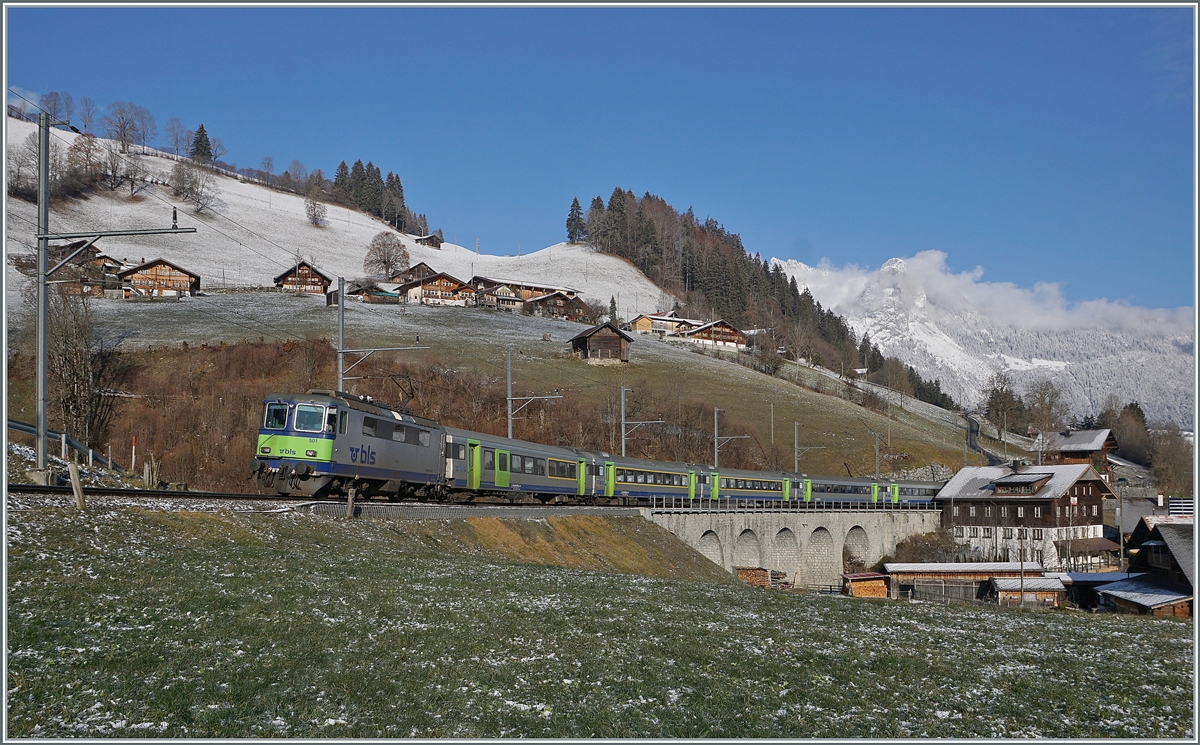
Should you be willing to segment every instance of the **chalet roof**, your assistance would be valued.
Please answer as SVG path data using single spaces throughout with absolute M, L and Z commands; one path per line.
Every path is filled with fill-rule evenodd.
M 1017 572 L 1023 570 L 1031 574 L 1040 574 L 1043 570 L 1039 562 L 1022 562 L 957 562 L 935 563 L 884 563 L 884 570 L 889 573 L 974 573 L 997 572 Z
M 1014 471 L 1010 466 L 982 466 L 961 468 L 938 493 L 938 500 L 961 499 L 992 499 L 995 495 L 994 485 L 999 482 L 1009 484 L 1022 483 L 1018 481 L 1005 481 L 1014 477 L 1029 476 L 1043 478 L 1048 474 L 1050 480 L 1032 495 L 1001 495 L 1006 499 L 1052 499 L 1064 495 L 1070 487 L 1080 481 L 1092 481 L 1100 485 L 1100 490 L 1111 495 L 1112 491 L 1091 465 L 1086 464 L 1075 464 L 1031 467 L 1030 471 Z
M 633 337 L 620 329 L 610 321 L 594 326 L 582 332 L 569 340 L 568 343 L 589 338 L 600 330 L 606 327 L 610 328 L 627 341 L 632 342 L 634 341 Z
M 493 278 L 480 275 L 475 275 L 470 282 L 472 284 L 480 283 L 501 284 L 507 285 L 511 287 L 537 289 L 552 291 L 562 291 L 568 293 L 578 294 L 578 290 L 571 288 L 548 285 L 524 281 Z
M 641 314 L 633 319 L 632 323 L 643 317 L 655 321 L 687 324 L 694 326 L 699 326 L 705 324 L 705 321 L 680 317 L 674 310 L 664 315 L 660 314 Z
M 1065 592 L 1065 588 L 1061 580 L 1056 577 L 1028 577 L 1023 580 L 1019 578 L 1003 578 L 993 577 L 990 582 L 996 591 L 1022 591 L 1022 586 L 1026 592 Z
M 1170 523 L 1158 524 L 1155 530 L 1164 542 L 1183 572 L 1189 583 L 1194 589 L 1194 539 L 1192 524 Z
M 285 270 L 285 271 L 274 277 L 273 282 L 278 283 L 280 282 L 291 273 L 298 271 L 299 267 L 303 266 L 308 267 L 310 271 L 324 279 L 328 282 L 332 283 L 333 279 L 314 267 L 310 262 L 303 260 Z
M 1110 429 L 1098 429 L 1094 430 L 1082 430 L 1041 433 L 1035 441 L 1032 450 L 1038 450 L 1056 452 L 1076 452 L 1087 451 L 1098 452 L 1102 451 L 1106 440 L 1113 436 Z
M 721 318 L 714 321 L 706 323 L 694 328 L 682 329 L 669 335 L 672 336 L 689 336 L 719 325 L 723 325 L 738 333 L 743 333 Z
M 564 292 L 556 290 L 556 291 L 536 297 L 528 299 L 526 302 L 539 302 L 550 299 L 556 295 L 568 300 L 571 299 Z
M 399 293 L 404 292 L 415 287 L 431 283 L 441 278 L 449 279 L 463 287 L 471 287 L 468 284 L 444 272 L 437 272 L 437 273 L 421 277 L 402 284 L 396 287 L 393 291 Z
M 164 264 L 176 270 L 196 279 L 201 277 L 197 274 L 192 272 L 162 258 L 158 258 L 153 260 L 145 262 L 137 266 L 131 267 L 117 273 L 117 276 L 122 278 L 126 276 L 137 272 L 142 269 L 158 264 Z
M 1096 592 L 1116 598 L 1150 609 L 1190 599 L 1192 595 L 1187 589 L 1156 576 L 1147 574 L 1096 587 Z
M 1167 507 L 1160 507 L 1155 500 L 1147 498 L 1131 497 L 1122 500 L 1121 511 L 1121 531 L 1127 534 L 1134 532 L 1143 523 L 1143 518 L 1148 516 L 1156 519 L 1160 517 L 1167 517 L 1167 515 L 1158 513 L 1167 511 Z M 1154 527 L 1152 523 L 1145 529 L 1148 531 Z

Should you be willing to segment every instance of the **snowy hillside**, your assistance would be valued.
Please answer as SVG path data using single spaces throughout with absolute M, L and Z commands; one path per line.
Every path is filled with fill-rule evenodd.
M 955 275 L 946 271 L 944 253 L 929 251 L 908 259 L 892 259 L 876 271 L 773 261 L 825 306 L 846 317 L 859 336 L 866 332 L 885 354 L 897 356 L 928 377 L 941 378 L 943 389 L 969 406 L 980 403 L 980 391 L 995 371 L 1007 371 L 1020 391 L 1032 381 L 1046 376 L 1063 386 L 1070 409 L 1075 413 L 1099 412 L 1108 394 L 1140 402 L 1152 419 L 1168 420 L 1190 429 L 1193 415 L 1194 339 L 1191 309 L 1153 310 L 1100 300 L 1067 309 L 1054 285 L 1038 284 L 1031 291 L 1006 283 L 979 282 L 982 270 Z
M 367 244 L 376 233 L 389 228 L 378 220 L 358 212 L 330 205 L 325 226 L 315 228 L 307 221 L 302 198 L 231 178 L 218 178 L 221 203 L 212 213 L 195 214 L 191 207 L 172 197 L 169 187 L 148 186 L 131 199 L 128 187 L 52 206 L 51 229 L 60 232 L 170 227 L 172 206 L 178 206 L 179 227 L 197 227 L 196 234 L 103 239 L 97 245 L 104 254 L 133 262 L 161 257 L 201 275 L 201 288 L 272 286 L 272 279 L 292 265 L 297 254 L 315 264 L 326 275 L 351 279 L 361 277 Z M 482 254 L 446 242 L 440 250 L 416 244 L 411 236 L 402 236 L 413 263 L 424 262 L 463 280 L 479 275 L 578 289 L 586 301 L 608 304 L 610 297 L 619 298 L 620 315 L 626 318 L 668 307 L 670 302 L 639 270 L 620 258 L 596 252 L 586 245 L 558 244 L 519 257 Z M 8 200 L 7 253 L 29 252 L 35 247 L 36 206 L 12 198 Z M 159 181 L 166 182 L 174 161 L 171 157 L 132 155 Z M 18 146 L 37 129 L 34 124 L 7 118 L 9 148 Z M 27 280 L 8 266 L 6 291 L 15 292 Z M 65 151 L 76 135 L 57 129 L 53 136 Z

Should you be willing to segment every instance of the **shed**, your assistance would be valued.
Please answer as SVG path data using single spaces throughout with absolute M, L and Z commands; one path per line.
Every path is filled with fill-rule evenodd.
M 890 591 L 893 598 L 904 592 L 914 593 L 920 585 L 938 584 L 942 589 L 942 596 L 954 595 L 959 600 L 981 599 L 986 596 L 992 577 L 1020 577 L 1024 575 L 1026 579 L 1042 576 L 1043 568 L 1038 562 L 948 562 L 944 563 L 886 563 L 883 570 L 890 575 Z
M 1058 608 L 1066 593 L 1066 588 L 1058 577 L 1028 577 L 1024 579 L 1008 577 L 1000 578 L 994 577 L 991 581 L 992 589 L 1000 605 L 1030 607 L 1028 606 Z
M 1190 589 L 1153 575 L 1142 575 L 1128 579 L 1097 587 L 1096 591 L 1120 613 L 1124 613 L 1159 616 L 1170 616 L 1191 617 L 1193 597 Z
M 134 296 L 157 297 L 178 297 L 184 295 L 194 295 L 200 289 L 200 276 L 163 259 L 159 258 L 127 269 L 118 273 L 118 278 L 127 285 L 126 297 Z
M 888 597 L 888 586 L 889 578 L 887 574 L 872 572 L 859 572 L 857 573 L 845 573 L 841 575 L 843 582 L 842 593 L 854 597 L 873 597 L 884 598 Z
M 609 321 L 590 328 L 580 333 L 569 341 L 574 352 L 590 363 L 606 364 L 629 361 L 629 351 L 633 338 Z
M 1103 603 L 1096 590 L 1097 588 L 1115 582 L 1141 576 L 1141 573 L 1114 572 L 1048 572 L 1043 576 L 1058 578 L 1066 589 L 1066 599 L 1079 608 L 1086 609 L 1092 609 Z
M 307 261 L 300 261 L 272 279 L 276 288 L 307 294 L 326 294 L 333 280 L 318 270 Z
M 418 237 L 414 240 L 419 244 L 432 247 L 440 250 L 441 246 L 444 242 L 444 240 L 439 234 L 432 234 Z
M 579 297 L 570 297 L 559 290 L 551 293 L 530 299 L 525 302 L 523 307 L 526 313 L 543 317 L 579 321 L 589 320 L 592 311 Z

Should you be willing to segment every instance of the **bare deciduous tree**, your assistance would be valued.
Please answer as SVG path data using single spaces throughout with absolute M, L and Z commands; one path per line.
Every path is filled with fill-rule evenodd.
M 52 91 L 41 96 L 39 100 L 39 106 L 53 121 L 62 118 L 62 103 L 60 93 Z
M 102 149 L 96 137 L 88 132 L 76 138 L 74 143 L 67 150 L 67 164 L 68 168 L 81 174 L 84 179 L 89 182 L 100 176 Z
M 327 213 L 327 209 L 324 203 L 317 200 L 314 194 L 311 191 L 306 197 L 304 203 L 307 218 L 311 224 L 320 227 L 325 221 Z
M 186 162 L 178 162 L 172 169 L 171 182 L 173 193 L 193 205 L 197 213 L 221 205 L 216 176 L 209 171 L 198 168 Z
M 157 125 L 154 116 L 146 107 L 138 105 L 134 107 L 134 113 L 137 138 L 144 154 L 147 144 L 152 141 L 158 135 Z
M 95 119 L 97 112 L 97 108 L 94 100 L 87 96 L 83 96 L 80 100 L 79 112 L 80 120 L 84 132 L 88 132 Z
M 410 259 L 407 250 L 398 236 L 394 233 L 385 231 L 377 234 L 369 243 L 363 266 L 366 273 L 380 275 L 389 280 L 398 272 L 408 268 Z
M 211 161 L 214 165 L 222 156 L 228 152 L 227 148 L 223 144 L 220 138 L 213 137 L 210 143 L 211 157 Z
M 63 113 L 63 118 L 69 120 L 74 111 L 74 101 L 72 96 L 69 92 L 64 90 L 59 92 Z
M 293 182 L 300 183 L 307 179 L 308 174 L 308 170 L 301 161 L 294 159 L 287 170 Z
M 260 167 L 264 174 L 264 180 L 269 185 L 271 181 L 274 165 L 273 158 L 270 156 L 265 156 L 261 162 Z
M 108 137 L 118 142 L 122 153 L 128 152 L 129 146 L 138 137 L 137 124 L 137 106 L 128 102 L 119 101 L 110 104 L 108 113 L 104 119 L 104 123 Z
M 109 142 L 103 146 L 102 162 L 104 174 L 108 181 L 109 190 L 116 190 L 123 182 L 126 170 L 124 166 L 125 160 L 121 153 L 119 145 Z
M 177 157 L 185 152 L 191 140 L 191 136 L 190 132 L 182 123 L 178 117 L 172 117 L 166 121 L 164 132 L 167 138 L 167 143 Z

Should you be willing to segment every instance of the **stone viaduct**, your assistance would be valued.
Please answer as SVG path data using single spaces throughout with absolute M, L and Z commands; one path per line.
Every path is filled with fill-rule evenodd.
M 738 566 L 759 567 L 782 572 L 798 587 L 816 587 L 840 585 L 844 550 L 868 567 L 895 551 L 897 543 L 907 537 L 936 530 L 940 523 L 941 511 L 936 509 L 789 510 L 773 511 L 709 509 L 642 508 L 643 516 L 668 530 L 718 565 L 731 572 Z

